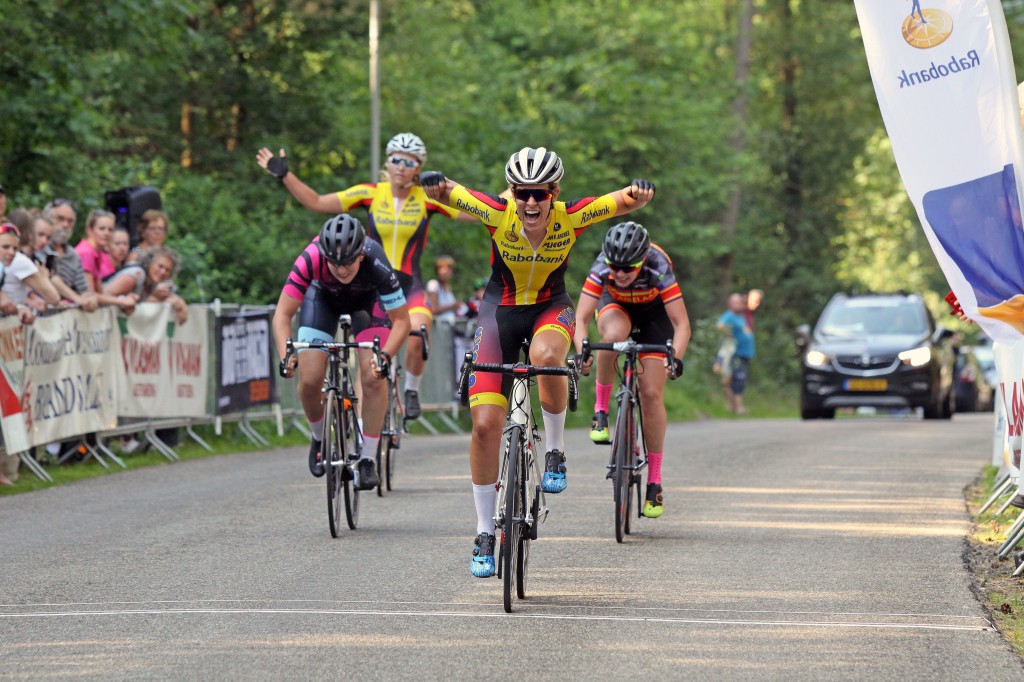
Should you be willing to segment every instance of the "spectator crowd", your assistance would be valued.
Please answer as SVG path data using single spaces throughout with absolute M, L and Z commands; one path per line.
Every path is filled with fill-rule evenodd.
M 180 256 L 164 244 L 170 224 L 167 215 L 161 210 L 146 210 L 135 229 L 139 242 L 132 248 L 130 230 L 117 226 L 115 214 L 95 208 L 87 214 L 80 232 L 76 233 L 79 215 L 74 202 L 57 197 L 41 208 L 17 207 L 8 210 L 9 200 L 5 187 L 0 184 L 0 316 L 17 316 L 22 325 L 32 325 L 39 316 L 74 306 L 87 313 L 96 311 L 100 306 L 116 306 L 123 315 L 131 315 L 139 302 L 160 302 L 171 306 L 180 325 L 187 321 L 187 304 L 177 293 L 174 278 L 180 266 Z M 18 457 L 4 452 L 0 468 L 0 485 L 11 485 L 18 477 Z M 46 448 L 49 456 L 61 459 L 76 442 L 67 444 L 52 444 Z

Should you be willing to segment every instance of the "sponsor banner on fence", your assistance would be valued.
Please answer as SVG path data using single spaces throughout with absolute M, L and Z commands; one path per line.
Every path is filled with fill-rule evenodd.
M 1024 180 L 1024 138 L 1012 57 L 1002 8 L 998 0 L 914 0 L 910 3 L 887 0 L 854 0 L 875 90 L 900 174 L 938 262 L 966 314 L 977 321 L 989 336 L 1010 345 L 1020 340 L 1024 330 L 1024 232 L 1021 221 L 1020 195 Z
M 200 306 L 189 306 L 188 322 L 178 326 L 170 306 L 157 303 L 141 303 L 132 315 L 118 319 L 122 337 L 123 370 L 118 414 L 123 417 L 144 418 L 202 417 L 206 415 L 207 374 L 209 365 L 207 308 Z
M 271 354 L 271 333 L 269 313 L 265 312 L 227 314 L 217 317 L 215 336 L 218 360 L 218 368 L 216 388 L 216 414 L 224 414 L 238 412 L 254 406 L 276 403 L 276 386 Z
M 24 340 L 23 327 L 17 315 L 0 318 L 0 427 L 2 431 L 4 447 L 10 453 L 22 452 L 30 448 L 30 444 L 21 403 L 24 380 Z
M 119 343 L 120 337 L 113 308 L 105 307 L 90 314 L 75 309 L 64 311 L 52 316 L 37 318 L 34 324 L 24 328 L 24 380 L 22 406 L 31 445 L 40 445 L 114 427 L 117 423 L 117 397 L 120 355 Z

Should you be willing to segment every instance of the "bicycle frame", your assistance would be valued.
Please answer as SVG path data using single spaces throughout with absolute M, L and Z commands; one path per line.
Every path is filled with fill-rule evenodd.
M 540 440 L 539 434 L 532 408 L 530 393 L 533 382 L 528 374 L 524 372 L 515 377 L 510 392 L 505 426 L 503 430 L 502 443 L 499 451 L 502 455 L 494 519 L 497 527 L 502 527 L 505 517 L 507 492 L 504 482 L 507 476 L 509 446 L 514 427 L 519 426 L 521 452 L 525 453 L 526 459 L 523 483 L 527 495 L 526 516 L 523 520 L 531 529 L 531 536 L 536 536 L 535 524 L 539 521 L 531 513 L 535 496 L 539 492 L 540 503 L 539 522 L 546 520 L 548 512 L 545 493 L 536 486 L 542 476 L 536 455 Z

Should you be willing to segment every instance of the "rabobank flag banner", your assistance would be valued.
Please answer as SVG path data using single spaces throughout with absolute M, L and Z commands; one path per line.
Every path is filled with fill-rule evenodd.
M 207 377 L 209 366 L 207 308 L 200 306 L 190 306 L 187 323 L 179 325 L 170 306 L 158 303 L 143 303 L 138 305 L 131 316 L 118 318 L 122 335 L 123 371 L 118 414 L 123 417 L 146 418 L 200 417 L 206 415 Z
M 78 309 L 64 311 L 56 315 L 37 318 L 34 324 L 24 327 L 24 380 L 22 406 L 30 441 L 33 446 L 54 442 L 89 433 L 117 427 L 117 396 L 120 354 L 118 345 L 120 338 L 113 309 L 108 306 L 86 314 Z
M 1024 138 L 1013 66 L 1004 18 L 999 0 L 854 0 L 876 94 L 900 173 L 938 262 L 966 314 L 978 322 L 991 338 L 1013 345 L 1024 335 L 1024 232 L 1021 221 L 1020 200 L 1024 171 Z

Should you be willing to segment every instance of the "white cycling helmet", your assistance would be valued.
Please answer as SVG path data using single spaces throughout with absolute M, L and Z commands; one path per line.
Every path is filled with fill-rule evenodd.
M 534 149 L 526 147 L 511 156 L 505 167 L 505 174 L 507 182 L 511 185 L 538 184 L 551 184 L 556 183 L 563 177 L 563 165 L 557 154 L 542 147 Z
M 416 135 L 409 132 L 396 134 L 388 143 L 386 147 L 386 154 L 391 154 L 396 152 L 408 154 L 416 158 L 419 162 L 421 166 L 425 163 L 427 156 L 427 150 L 422 140 Z

